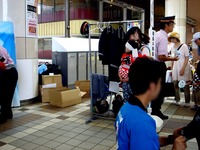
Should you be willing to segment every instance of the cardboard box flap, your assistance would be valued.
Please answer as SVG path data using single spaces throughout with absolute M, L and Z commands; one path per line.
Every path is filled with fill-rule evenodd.
M 82 97 L 88 93 L 86 92 L 80 91 L 81 97 Z M 80 89 L 77 85 L 76 89 L 80 90 Z
M 81 97 L 82 97 L 88 93 L 86 92 L 84 92 L 80 91 Z

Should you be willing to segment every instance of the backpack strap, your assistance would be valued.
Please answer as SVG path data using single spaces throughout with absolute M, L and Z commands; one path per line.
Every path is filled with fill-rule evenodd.
M 149 46 L 145 45 L 143 45 L 140 49 L 141 53 L 145 47 L 146 48 L 149 50 L 150 53 L 150 49 Z
M 176 49 L 178 50 L 182 47 L 184 43 L 183 43 Z

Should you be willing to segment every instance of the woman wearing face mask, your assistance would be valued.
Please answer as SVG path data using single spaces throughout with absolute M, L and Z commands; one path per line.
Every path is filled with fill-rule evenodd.
M 129 29 L 126 35 L 127 39 L 127 42 L 129 42 L 133 48 L 138 50 L 142 47 L 141 46 L 142 33 L 141 30 L 137 27 L 131 27 L 133 28 Z
M 126 44 L 125 45 L 125 52 L 122 56 L 121 60 L 121 64 L 119 68 L 119 73 L 118 71 L 119 78 L 122 83 L 123 95 L 125 103 L 126 102 L 128 101 L 130 96 L 132 93 L 129 83 L 129 77 L 128 79 L 129 69 L 135 58 L 136 58 L 143 55 L 149 56 L 150 54 L 149 50 L 146 45 L 148 44 L 149 38 L 148 36 L 144 35 L 138 27 L 132 27 L 127 33 L 127 38 L 128 40 Z
M 180 95 L 179 90 L 178 83 L 180 80 L 184 80 L 186 83 L 190 81 L 191 79 L 191 69 L 189 63 L 189 52 L 188 47 L 186 44 L 182 44 L 180 41 L 180 37 L 179 33 L 175 32 L 173 32 L 169 35 L 169 39 L 173 44 L 174 42 L 174 46 L 172 48 L 172 55 L 178 56 L 179 60 L 175 62 L 173 62 L 172 72 L 172 76 L 174 83 L 175 91 L 175 95 L 176 105 L 180 105 Z M 185 107 L 189 107 L 190 99 L 190 92 L 189 85 L 187 85 L 184 87 L 185 103 Z

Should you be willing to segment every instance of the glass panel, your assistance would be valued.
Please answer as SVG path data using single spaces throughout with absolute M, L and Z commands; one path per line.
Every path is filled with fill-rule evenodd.
M 52 39 L 38 39 L 38 58 L 41 59 L 52 59 Z
M 42 22 L 53 22 L 54 20 L 54 0 L 45 0 L 44 2 L 43 0 L 42 9 Z
M 41 23 L 42 21 L 42 17 L 41 13 L 42 9 L 41 11 L 42 7 L 41 6 L 41 1 L 39 0 L 38 3 L 37 11 L 38 15 L 38 23 Z
M 136 11 L 130 10 L 128 8 L 127 13 L 127 20 L 140 20 L 141 18 L 141 13 Z
M 64 21 L 65 19 L 65 0 L 56 0 L 55 3 L 55 21 Z
M 72 0 L 70 4 L 70 18 L 71 20 L 84 19 L 94 20 L 98 20 L 99 16 L 99 5 L 98 7 L 99 1 L 97 0 Z
M 123 19 L 123 9 L 124 8 L 120 7 L 106 3 L 104 3 L 103 6 L 103 21 L 122 21 Z

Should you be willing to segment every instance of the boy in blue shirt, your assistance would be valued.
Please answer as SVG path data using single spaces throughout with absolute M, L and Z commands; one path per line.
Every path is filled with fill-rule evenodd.
M 162 69 L 160 66 L 159 62 L 149 58 L 145 57 L 141 58 L 137 58 L 130 68 L 129 73 L 129 81 L 131 89 L 133 93 L 130 98 L 128 102 L 121 109 L 117 117 L 116 123 L 117 141 L 118 150 L 159 150 L 161 146 L 167 145 L 169 144 L 173 144 L 173 150 L 186 150 L 186 139 L 182 136 L 177 137 L 176 140 L 173 136 L 165 137 L 158 137 L 156 130 L 156 124 L 154 120 L 147 113 L 146 109 L 151 100 L 156 98 L 160 92 L 161 86 Z

